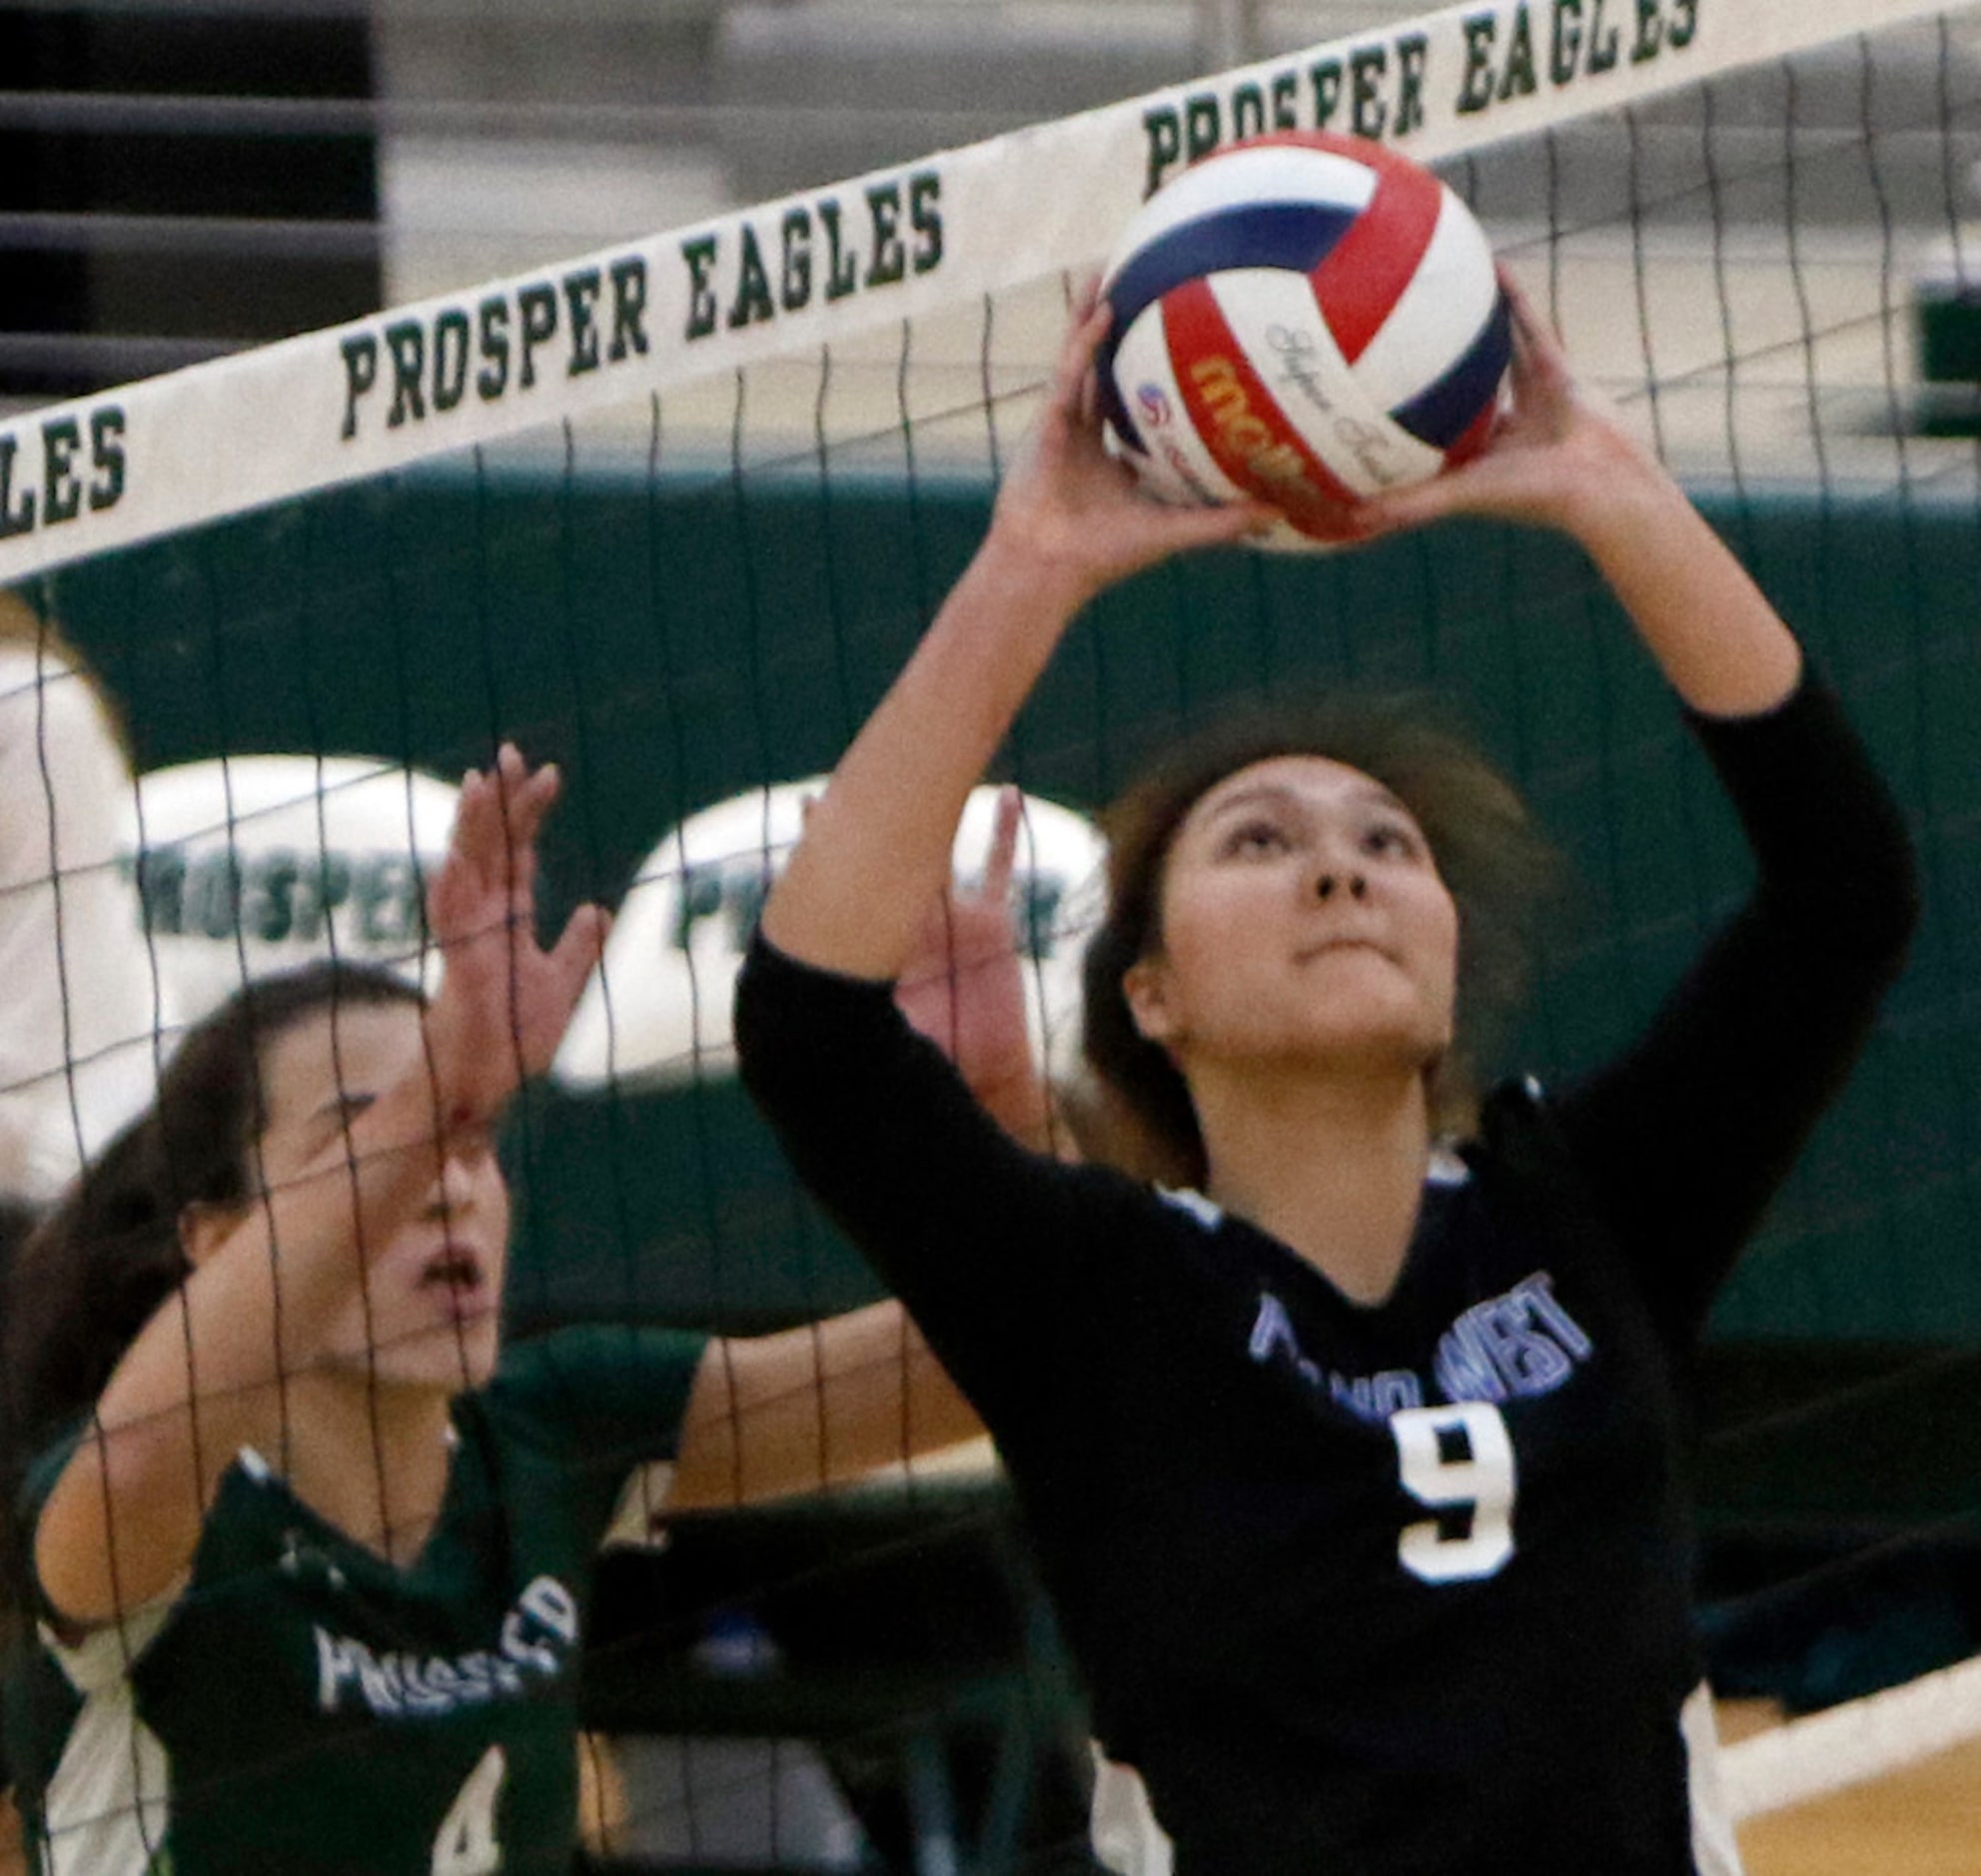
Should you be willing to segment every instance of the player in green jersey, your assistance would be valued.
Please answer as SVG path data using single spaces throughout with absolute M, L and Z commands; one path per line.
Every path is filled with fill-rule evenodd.
M 469 776 L 429 913 L 448 968 L 433 1004 L 387 973 L 334 963 L 251 986 L 181 1043 L 148 1115 L 108 1150 L 24 1253 L 7 1330 L 16 1407 L 30 1447 L 16 1526 L 17 1569 L 38 1612 L 38 1642 L 10 1683 L 8 1721 L 23 1804 L 50 1872 L 354 1871 L 457 1876 L 568 1867 L 576 1828 L 575 1677 L 593 1556 L 630 1465 L 670 1460 L 675 1509 L 808 1488 L 974 1431 L 976 1422 L 890 1304 L 789 1335 L 731 1342 L 612 1326 L 560 1332 L 497 1359 L 509 1207 L 491 1132 L 519 1081 L 547 1066 L 604 938 L 605 915 L 585 907 L 548 951 L 533 939 L 534 840 L 558 783 L 505 747 L 492 773 Z

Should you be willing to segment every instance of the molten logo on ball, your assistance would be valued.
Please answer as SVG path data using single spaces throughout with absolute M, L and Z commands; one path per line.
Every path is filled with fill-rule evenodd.
M 1202 396 L 1223 449 L 1216 452 L 1222 462 L 1235 455 L 1254 478 L 1282 496 L 1293 492 L 1316 493 L 1307 471 L 1307 465 L 1297 447 L 1281 438 L 1270 424 L 1253 407 L 1232 360 L 1224 357 L 1197 361 L 1190 373 Z

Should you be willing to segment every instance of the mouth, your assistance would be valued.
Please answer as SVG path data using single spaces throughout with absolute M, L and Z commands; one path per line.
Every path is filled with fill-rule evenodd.
M 460 1309 L 478 1302 L 488 1286 L 480 1258 L 462 1247 L 450 1245 L 429 1261 L 422 1271 L 418 1288 L 424 1292 L 445 1294 Z
M 1296 952 L 1296 962 L 1305 963 L 1321 957 L 1342 952 L 1368 951 L 1390 960 L 1393 954 L 1375 939 L 1353 936 L 1341 936 L 1331 938 L 1304 946 Z

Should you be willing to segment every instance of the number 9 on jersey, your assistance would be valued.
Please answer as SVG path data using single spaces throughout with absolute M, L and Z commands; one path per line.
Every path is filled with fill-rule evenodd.
M 1513 1450 L 1499 1409 L 1488 1403 L 1467 1402 L 1443 1406 L 1405 1408 L 1391 1415 L 1390 1424 L 1399 1452 L 1401 1483 L 1425 1507 L 1448 1515 L 1411 1523 L 1399 1534 L 1399 1557 L 1405 1568 L 1426 1582 L 1437 1584 L 1482 1578 L 1496 1573 L 1513 1554 L 1511 1516 L 1515 1493 Z M 1452 1512 L 1469 1510 L 1468 1529 L 1462 1534 L 1447 1534 Z

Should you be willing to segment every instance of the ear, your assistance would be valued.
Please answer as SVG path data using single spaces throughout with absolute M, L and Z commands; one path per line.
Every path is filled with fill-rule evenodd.
M 183 1209 L 178 1218 L 177 1233 L 182 1250 L 195 1270 L 201 1268 L 233 1232 L 240 1222 L 240 1211 L 227 1206 L 197 1201 Z
M 1134 964 L 1124 973 L 1121 982 L 1123 996 L 1136 1027 L 1144 1039 L 1167 1047 L 1177 1036 L 1179 1025 L 1172 1003 L 1166 967 L 1160 957 L 1145 957 Z

